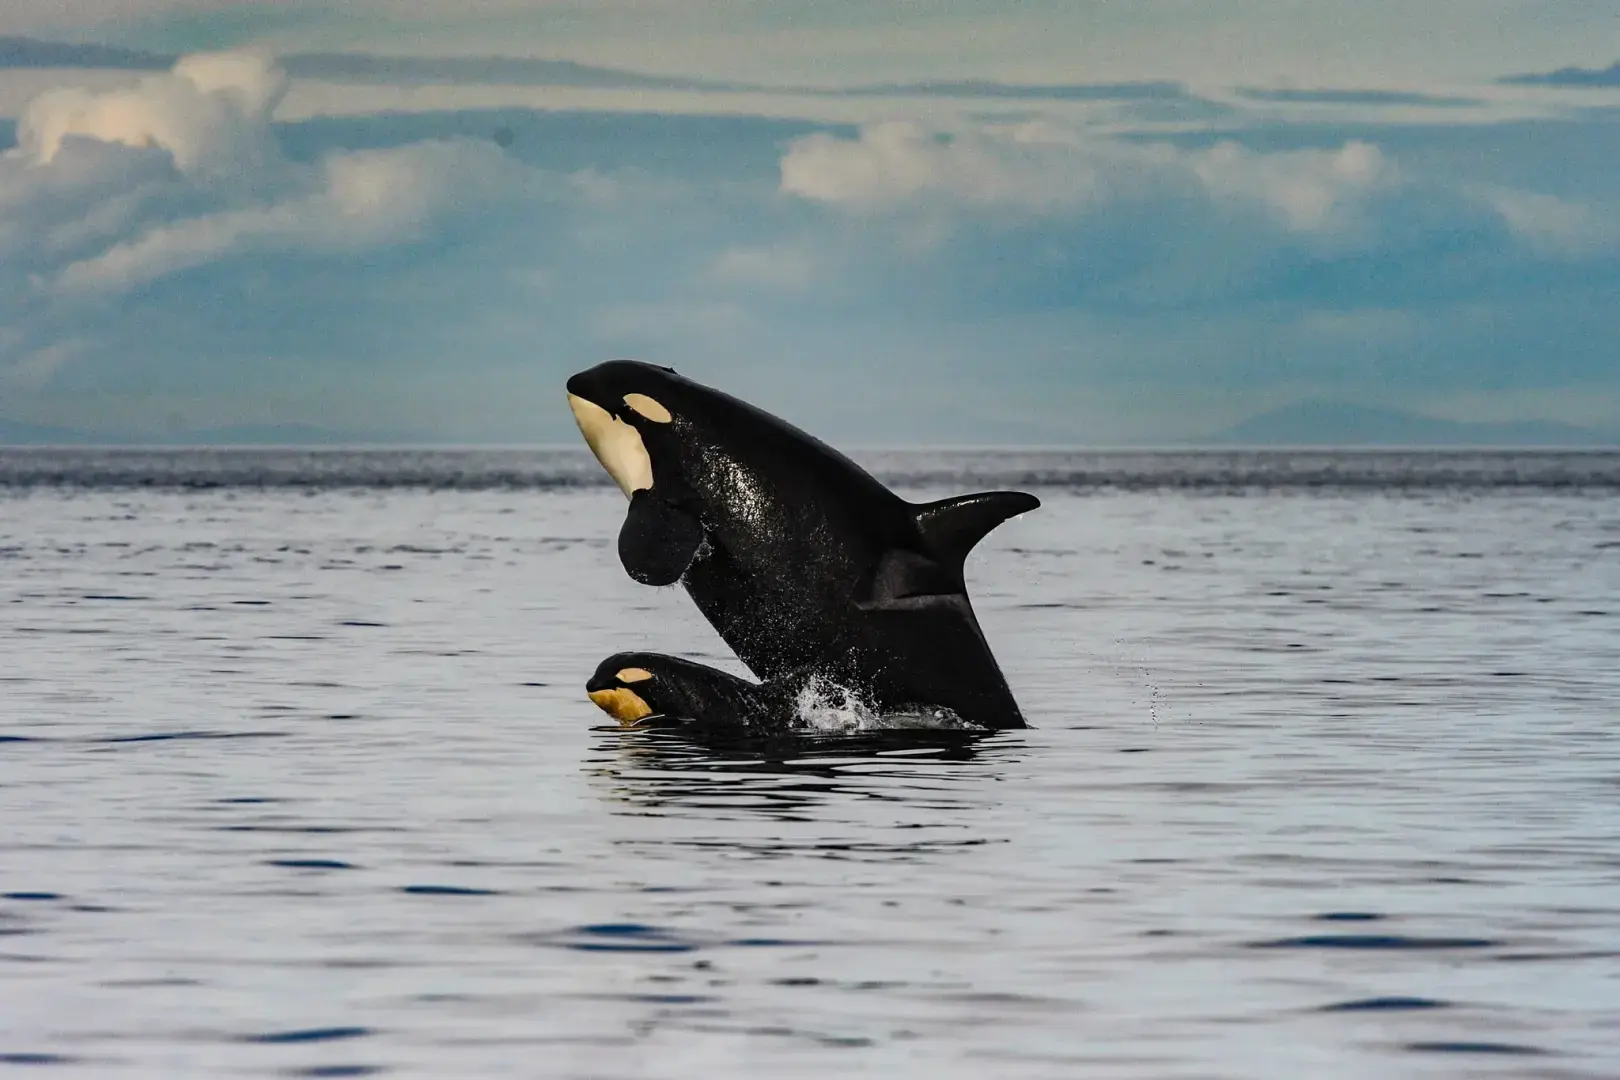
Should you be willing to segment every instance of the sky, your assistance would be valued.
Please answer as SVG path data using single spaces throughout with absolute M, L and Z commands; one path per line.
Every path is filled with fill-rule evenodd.
M 1407 410 L 1459 422 L 1562 422 L 1620 435 L 1620 19 L 1612 0 L 1268 0 L 831 0 L 813 5 L 759 0 L 406 0 L 260 4 L 173 0 L 11 0 L 0 11 L 0 435 L 29 426 L 146 440 L 213 432 L 320 429 L 350 438 L 532 444 L 575 441 L 561 386 L 568 374 L 615 356 L 651 360 L 746 397 L 826 437 L 858 444 L 1117 445 L 1197 442 L 1264 411 L 1320 402 Z

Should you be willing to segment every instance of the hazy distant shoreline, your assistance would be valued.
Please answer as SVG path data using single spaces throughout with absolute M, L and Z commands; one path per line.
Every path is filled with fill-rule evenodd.
M 1344 450 L 1359 449 L 1535 449 L 1620 448 L 1620 432 L 1606 432 L 1574 425 L 1541 420 L 1504 422 L 1454 421 L 1407 411 L 1336 402 L 1308 401 L 1260 413 L 1222 431 L 1178 441 L 1090 446 L 1085 444 L 1033 443 L 1027 447 L 953 444 L 949 449 L 1033 449 L 1135 452 L 1154 450 L 1236 449 L 1252 448 Z M 543 450 L 573 446 L 572 440 L 480 443 L 402 431 L 351 432 L 300 424 L 231 426 L 157 436 L 151 434 L 97 435 L 68 428 L 0 421 L 0 446 L 13 447 L 309 449 L 348 451 L 363 449 L 481 450 L 498 449 Z M 894 449 L 939 449 L 921 442 Z
M 1352 448 L 1348 449 L 1203 447 L 1144 449 L 941 448 L 895 449 L 849 448 L 850 455 L 889 485 L 904 491 L 1014 488 L 1042 491 L 1410 491 L 1518 489 L 1620 491 L 1620 451 L 1594 448 Z M 68 488 L 86 490 L 203 489 L 286 490 L 558 491 L 608 489 L 613 486 L 585 448 L 372 448 L 368 449 L 236 447 L 27 447 L 0 449 L 0 489 Z

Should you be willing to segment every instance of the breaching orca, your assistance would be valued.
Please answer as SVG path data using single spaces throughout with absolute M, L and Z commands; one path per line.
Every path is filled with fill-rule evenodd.
M 995 729 L 1026 725 L 984 638 L 965 592 L 963 565 L 967 554 L 996 524 L 1040 506 L 1037 498 L 1022 492 L 986 492 L 922 504 L 906 502 L 836 450 L 752 405 L 655 365 L 611 360 L 567 380 L 570 407 L 591 450 L 631 501 L 617 544 L 621 562 L 634 580 L 657 586 L 681 581 L 704 615 L 749 668 L 766 681 L 809 670 L 860 694 L 878 709 L 928 704 L 950 710 L 969 724 Z

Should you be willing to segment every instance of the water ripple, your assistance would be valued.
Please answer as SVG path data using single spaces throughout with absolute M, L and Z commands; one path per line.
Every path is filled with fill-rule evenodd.
M 1537 1047 L 1517 1044 L 1482 1041 L 1420 1041 L 1405 1044 L 1403 1048 L 1411 1052 L 1474 1055 L 1543 1056 L 1550 1052 Z
M 34 477 L 1 482 L 0 889 L 0 1072 L 30 1064 L 66 1075 L 458 1075 L 890 1077 L 1352 1077 L 1390 1074 L 1612 1076 L 1620 1067 L 1612 1000 L 1619 865 L 1615 548 L 1620 519 L 1604 457 L 1234 455 L 1203 457 L 954 453 L 872 459 L 928 485 L 904 491 L 919 500 L 1032 476 L 1046 505 L 992 533 L 967 568 L 978 614 L 1033 727 L 989 736 L 742 739 L 604 729 L 581 684 L 604 654 L 632 646 L 676 652 L 741 672 L 684 594 L 630 583 L 611 552 L 624 501 L 587 458 L 577 486 L 548 457 L 99 457 L 0 462 Z
M 1319 1011 L 1326 1012 L 1400 1012 L 1449 1008 L 1448 1003 L 1426 998 L 1402 996 L 1386 996 L 1351 1000 L 1322 1006 Z
M 300 1044 L 336 1041 L 364 1037 L 374 1034 L 370 1028 L 354 1026 L 342 1026 L 279 1031 L 242 1036 L 240 1041 L 252 1043 L 271 1044 Z

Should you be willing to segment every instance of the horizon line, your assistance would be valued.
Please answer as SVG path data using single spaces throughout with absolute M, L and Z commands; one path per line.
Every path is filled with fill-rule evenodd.
M 1191 453 L 1319 451 L 1350 452 L 1582 452 L 1605 453 L 1620 452 L 1620 437 L 1609 443 L 1265 443 L 1192 442 L 1084 444 L 1015 444 L 993 443 L 955 444 L 846 444 L 849 451 L 925 453 L 949 452 L 1038 453 Z M 214 450 L 337 453 L 417 451 L 466 452 L 492 451 L 554 452 L 589 455 L 589 448 L 572 443 L 362 442 L 347 443 L 120 442 L 0 443 L 0 452 L 80 450 L 114 452 L 178 452 Z

